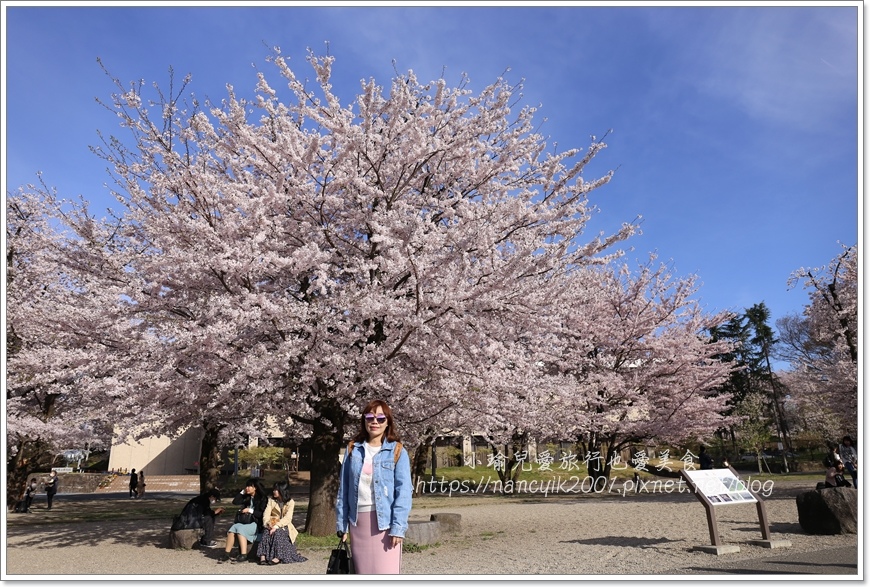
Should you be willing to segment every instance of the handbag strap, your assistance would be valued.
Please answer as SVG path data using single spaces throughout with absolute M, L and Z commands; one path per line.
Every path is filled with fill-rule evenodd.
M 349 541 L 347 540 L 343 540 L 339 539 L 339 543 L 338 548 L 340 550 L 346 550 L 348 555 L 348 558 L 352 558 L 351 547 L 350 549 Z

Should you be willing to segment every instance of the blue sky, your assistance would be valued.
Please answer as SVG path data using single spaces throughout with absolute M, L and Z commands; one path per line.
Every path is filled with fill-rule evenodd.
M 114 87 L 96 63 L 97 57 L 124 83 L 140 79 L 166 85 L 170 65 L 178 78 L 192 73 L 191 91 L 219 102 L 228 83 L 242 96 L 252 96 L 259 68 L 276 84 L 279 75 L 265 61 L 271 46 L 279 46 L 298 76 L 312 76 L 304 57 L 308 48 L 336 56 L 333 84 L 343 103 L 351 103 L 362 79 L 374 78 L 387 87 L 395 71 L 413 70 L 423 82 L 443 77 L 453 85 L 466 72 L 477 91 L 507 71 L 507 80 L 525 82 L 521 105 L 536 105 L 542 133 L 561 150 L 589 145 L 590 136 L 612 131 L 590 171 L 595 176 L 618 167 L 614 180 L 591 196 L 601 210 L 589 230 L 608 230 L 641 214 L 643 235 L 632 238 L 629 259 L 643 260 L 653 250 L 680 275 L 697 274 L 702 284 L 698 297 L 708 311 L 745 308 L 764 300 L 775 318 L 801 311 L 808 298 L 803 289 L 787 290 L 788 275 L 799 267 L 824 265 L 840 251 L 838 243 L 858 243 L 859 211 L 859 51 L 863 51 L 861 3 L 773 5 L 713 3 L 690 5 L 613 4 L 504 5 L 314 6 L 274 3 L 112 6 L 4 2 L 4 190 L 35 181 L 37 171 L 65 197 L 86 196 L 98 213 L 110 204 L 104 163 L 88 150 L 99 142 L 97 132 L 120 134 L 116 118 L 95 101 L 108 98 Z

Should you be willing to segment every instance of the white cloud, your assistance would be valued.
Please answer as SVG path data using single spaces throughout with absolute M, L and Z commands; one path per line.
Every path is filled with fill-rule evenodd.
M 682 70 L 676 73 L 683 82 L 693 85 L 702 94 L 730 102 L 756 120 L 808 131 L 823 131 L 828 125 L 827 120 L 857 108 L 857 45 L 858 31 L 857 8 L 836 7 L 826 8 L 716 8 L 679 12 L 650 10 L 652 26 L 660 35 L 686 39 L 686 45 L 675 62 Z

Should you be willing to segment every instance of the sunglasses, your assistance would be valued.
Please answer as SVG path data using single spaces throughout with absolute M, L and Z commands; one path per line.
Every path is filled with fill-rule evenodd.
M 375 420 L 380 424 L 387 422 L 387 417 L 382 414 L 377 415 L 369 413 L 364 415 L 365 421 L 369 424 Z

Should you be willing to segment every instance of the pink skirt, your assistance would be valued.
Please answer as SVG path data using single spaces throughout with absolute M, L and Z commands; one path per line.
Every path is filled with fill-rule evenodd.
M 377 516 L 375 511 L 358 513 L 357 526 L 350 525 L 349 530 L 351 545 L 351 550 L 356 574 L 399 574 L 401 566 L 402 545 L 392 547 L 392 538 L 387 531 L 378 531 Z

